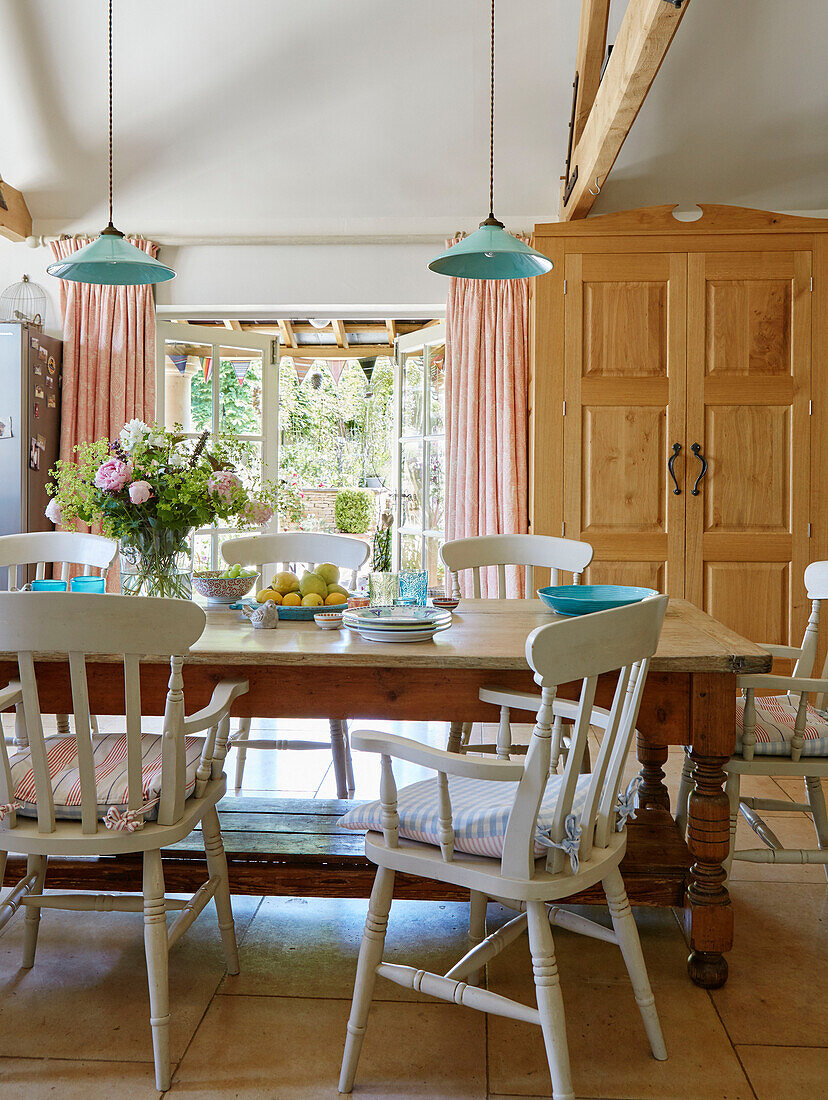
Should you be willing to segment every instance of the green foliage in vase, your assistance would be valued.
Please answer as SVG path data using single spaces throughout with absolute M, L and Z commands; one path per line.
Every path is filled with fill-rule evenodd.
M 366 490 L 358 489 L 343 489 L 337 494 L 334 507 L 335 519 L 338 531 L 346 533 L 361 534 L 368 530 L 371 524 L 374 501 L 374 497 L 372 493 Z
M 373 542 L 372 569 L 376 572 L 391 572 L 392 552 L 392 537 L 393 513 L 389 510 L 382 513 L 378 527 L 374 535 Z

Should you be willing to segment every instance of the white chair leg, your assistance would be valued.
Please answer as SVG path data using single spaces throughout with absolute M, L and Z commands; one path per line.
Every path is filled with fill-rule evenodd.
M 822 784 L 820 777 L 806 777 L 805 782 L 808 801 L 812 813 L 820 850 L 828 848 L 828 817 Z M 823 867 L 828 877 L 828 863 Z
M 40 906 L 25 906 L 24 931 L 23 968 L 31 968 L 34 964 L 41 914 Z M 47 856 L 30 855 L 27 860 L 27 876 L 34 872 L 38 873 L 37 878 L 31 893 L 39 894 L 43 893 L 47 868 Z M 2 875 L 0 875 L 0 885 L 2 882 Z
M 64 714 L 56 714 L 56 731 L 58 736 L 69 736 L 71 732 L 68 715 Z
M 150 1004 L 150 1020 L 152 1032 L 156 1086 L 161 1091 L 169 1090 L 171 1077 L 170 1058 L 170 1020 L 168 966 L 168 943 L 163 871 L 160 851 L 156 849 L 144 852 L 143 867 L 144 937 Z
M 354 792 L 353 787 L 349 790 L 348 777 L 346 733 L 346 724 L 343 719 L 329 719 L 331 742 L 332 758 L 337 790 L 337 798 L 344 799 L 352 797 Z
M 392 900 L 395 874 L 393 870 L 380 867 L 377 871 L 372 891 L 359 954 L 352 1005 L 349 1020 L 339 1082 L 339 1092 L 348 1094 L 352 1091 L 374 989 L 377 968 L 382 958 L 389 914 Z
M 486 922 L 488 897 L 479 891 L 470 891 L 469 933 L 468 937 L 470 950 L 486 939 Z M 478 986 L 481 976 L 481 970 L 477 969 L 469 973 L 465 980 L 468 985 Z
M 735 850 L 736 834 L 739 814 L 740 796 L 740 773 L 736 772 L 727 773 L 725 789 L 729 804 L 729 849 L 727 858 L 723 862 L 723 869 L 729 879 L 731 870 Z
M 463 743 L 464 728 L 464 724 L 460 722 L 450 722 L 449 735 L 447 745 L 447 751 L 456 753 L 461 751 Z
M 90 715 L 90 722 L 91 732 L 94 737 L 100 737 L 99 730 L 98 719 L 96 715 L 92 714 L 94 715 Z
M 566 1030 L 564 1006 L 555 954 L 553 937 L 544 903 L 529 901 L 527 905 L 528 930 L 538 1009 L 555 1100 L 574 1100 Z
M 236 756 L 234 780 L 234 793 L 238 795 L 242 786 L 247 750 L 243 742 L 249 739 L 251 722 L 251 718 L 243 718 L 239 720 L 239 727 L 236 736 L 233 740 L 233 744 L 236 745 Z
M 637 928 L 619 870 L 615 868 L 602 882 L 607 899 L 613 925 L 622 953 L 653 1054 L 657 1060 L 666 1060 L 667 1052 L 641 947 Z
M 347 787 L 349 794 L 349 798 L 353 798 L 355 793 L 355 781 L 353 767 L 353 762 L 350 744 L 348 723 L 346 719 L 343 723 L 343 728 L 345 744 L 345 753 L 346 775 Z
M 676 821 L 682 836 L 686 836 L 689 810 L 689 799 L 692 789 L 692 775 L 693 765 L 689 753 L 685 751 L 676 805 Z
M 202 819 L 202 832 L 209 875 L 220 878 L 220 884 L 215 893 L 214 898 L 228 973 L 234 975 L 239 973 L 239 958 L 232 909 L 227 864 L 217 812 L 214 806 L 207 811 Z

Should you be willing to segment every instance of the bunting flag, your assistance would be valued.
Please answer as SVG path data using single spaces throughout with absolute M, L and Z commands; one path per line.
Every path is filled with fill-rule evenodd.
M 300 385 L 313 365 L 314 360 L 293 357 L 292 360 L 293 366 L 297 374 Z
M 344 369 L 347 364 L 347 360 L 341 359 L 328 361 L 327 362 L 328 369 L 333 378 L 335 385 L 338 385 L 339 380 Z
M 212 357 L 202 357 L 202 364 L 204 375 L 205 382 L 209 381 L 211 372 L 212 361 Z
M 248 359 L 235 359 L 230 361 L 234 371 L 237 380 L 239 384 L 243 383 L 252 361 Z
M 183 375 L 185 372 L 188 355 L 173 355 L 169 357 L 179 371 Z

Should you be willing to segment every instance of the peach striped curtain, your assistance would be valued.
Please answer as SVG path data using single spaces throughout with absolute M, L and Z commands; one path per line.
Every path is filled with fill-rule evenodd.
M 61 415 L 61 458 L 71 459 L 74 445 L 78 442 L 116 436 L 126 421 L 135 417 L 152 422 L 155 416 L 155 310 L 152 286 L 104 286 L 60 281 L 60 295 L 63 318 L 63 381 Z M 62 239 L 51 244 L 55 259 L 66 258 L 90 241 L 81 239 Z M 129 238 L 130 242 L 155 258 L 158 247 L 151 241 Z
M 447 439 L 447 539 L 502 533 L 526 533 L 528 529 L 528 383 L 529 361 L 529 280 L 476 280 L 451 278 L 447 302 L 446 395 Z M 517 597 L 524 596 L 523 570 L 507 569 L 507 595 Z M 496 594 L 496 571 L 481 570 L 482 595 Z

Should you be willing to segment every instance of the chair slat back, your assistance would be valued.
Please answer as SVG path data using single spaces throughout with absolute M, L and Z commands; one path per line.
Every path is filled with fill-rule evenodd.
M 507 566 L 523 568 L 526 596 L 530 598 L 535 596 L 535 570 L 539 568 L 551 570 L 551 584 L 559 584 L 561 571 L 570 571 L 575 579 L 580 575 L 592 559 L 593 551 L 589 544 L 574 540 L 542 535 L 519 534 L 483 536 L 454 540 L 441 546 L 440 555 L 451 576 L 452 595 L 461 596 L 460 574 L 470 570 L 473 598 L 482 598 L 484 583 L 486 587 L 486 598 L 491 596 L 488 570 L 494 568 L 496 572 L 496 598 L 507 599 Z
M 19 590 L 26 584 L 28 567 L 34 566 L 36 579 L 44 579 L 46 575 L 46 566 L 51 564 L 53 577 L 68 582 L 72 567 L 82 567 L 84 575 L 94 575 L 105 576 L 114 561 L 118 551 L 117 541 L 97 535 L 74 532 L 46 531 L 0 536 L 0 569 L 8 569 L 7 586 L 9 591 Z
M 267 583 L 279 567 L 290 568 L 294 565 L 303 565 L 310 569 L 325 561 L 352 572 L 351 583 L 355 585 L 359 569 L 365 564 L 370 552 L 368 544 L 363 540 L 342 535 L 313 532 L 284 532 L 273 534 L 244 537 L 225 541 L 221 548 L 223 559 L 230 565 L 237 564 L 254 566 L 262 573 L 262 582 Z
M 508 877 L 531 877 L 533 873 L 536 824 L 549 773 L 556 687 L 562 684 L 581 681 L 581 690 L 553 818 L 548 837 L 549 851 L 547 866 L 554 873 L 569 873 L 568 847 L 576 839 L 579 858 L 587 859 L 594 846 L 605 847 L 615 826 L 620 779 L 638 715 L 649 660 L 657 647 L 668 599 L 660 595 L 631 606 L 550 624 L 534 631 L 526 641 L 526 656 L 541 686 L 541 704 L 526 757 L 524 769 L 507 827 L 502 860 L 503 874 Z M 605 730 L 597 762 L 591 773 L 585 800 L 574 824 L 577 838 L 573 838 L 571 817 L 590 727 L 597 713 Z M 615 672 L 619 675 L 609 716 L 593 711 L 598 676 Z
M 48 757 L 51 752 L 57 764 L 65 756 L 70 763 L 76 755 L 79 778 L 82 833 L 95 833 L 98 829 L 94 752 L 87 675 L 87 657 L 123 654 L 127 777 L 126 808 L 139 811 L 143 803 L 140 677 L 140 659 L 146 655 L 170 655 L 171 673 L 163 728 L 159 824 L 173 824 L 184 813 L 185 769 L 184 707 L 182 669 L 184 656 L 203 631 L 206 620 L 203 610 L 189 601 L 120 596 L 99 597 L 74 593 L 0 593 L 0 651 L 17 652 L 23 700 L 18 719 L 24 721 L 30 749 L 39 832 L 49 833 L 55 830 L 55 812 Z M 67 746 L 65 738 L 45 741 L 34 660 L 40 654 L 68 657 L 75 730 L 75 746 Z M 7 801 L 12 801 L 8 748 L 0 737 L 0 784 Z

